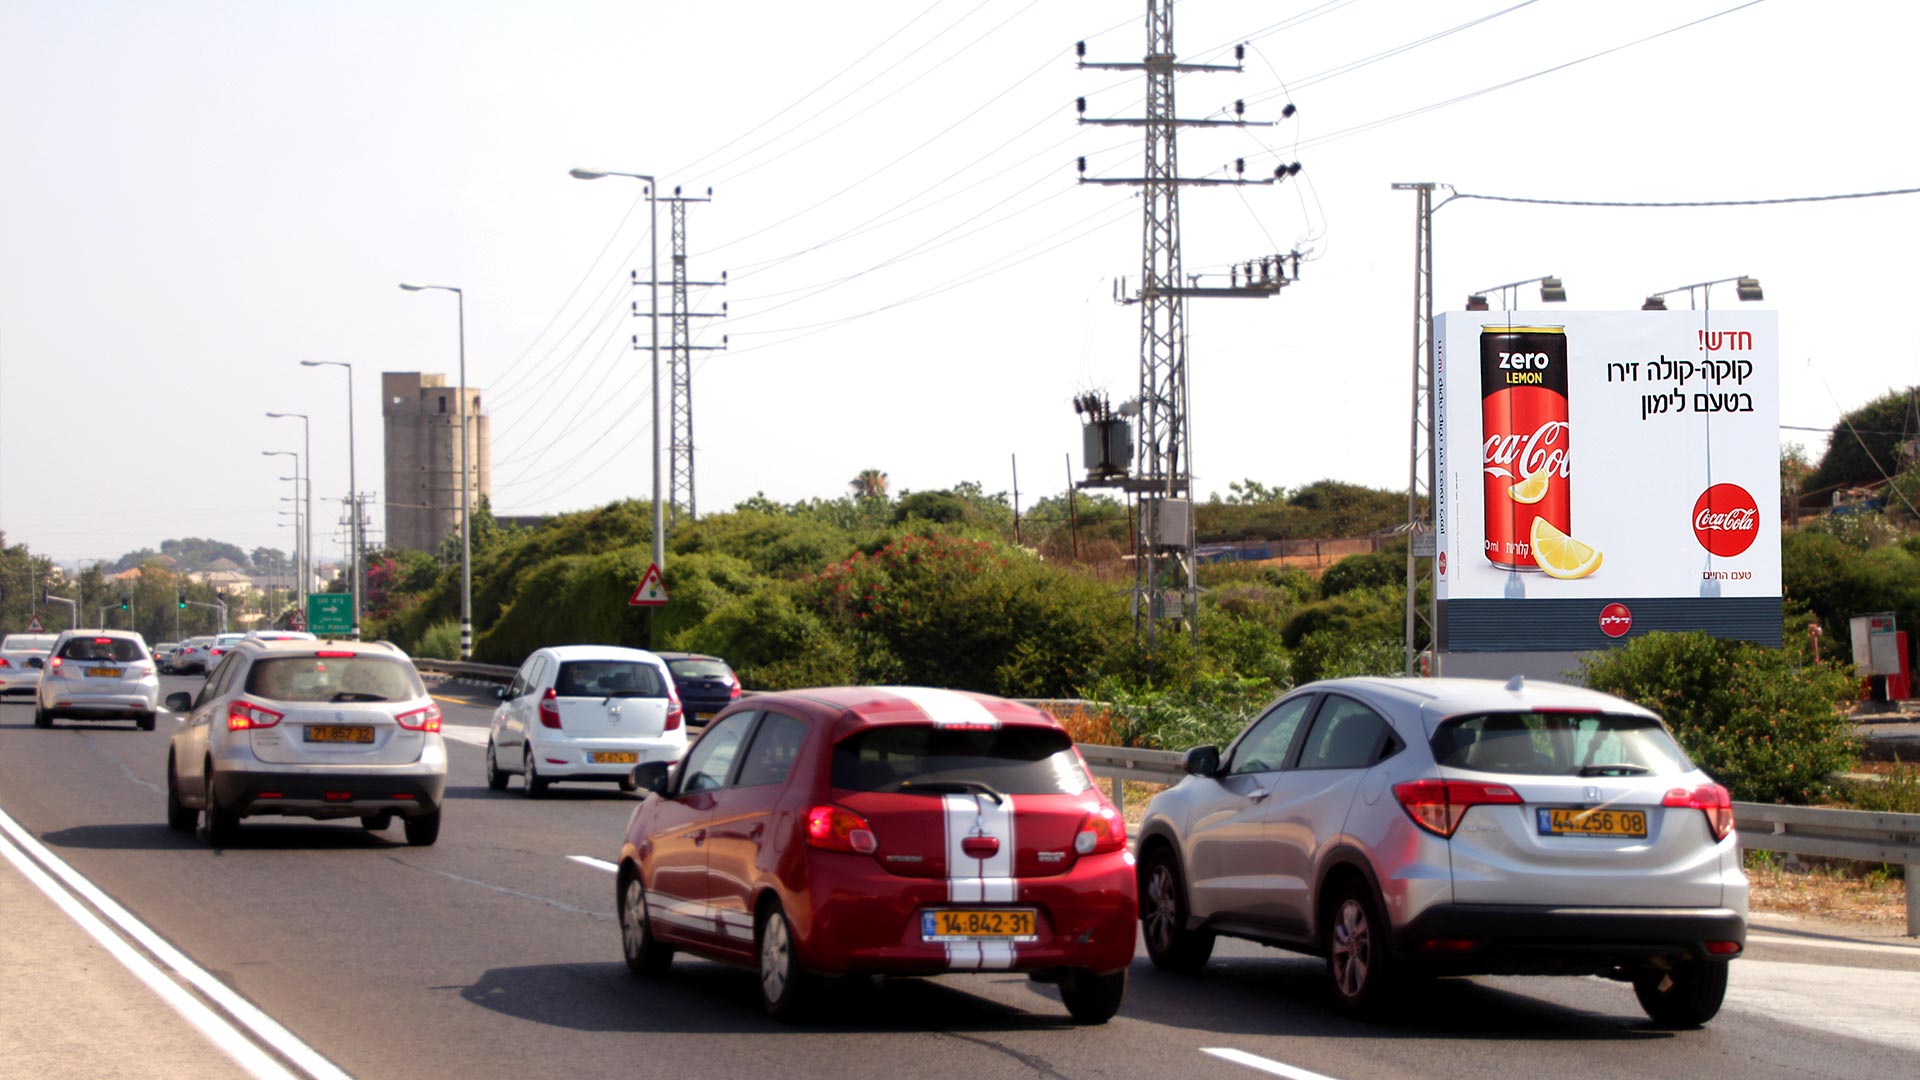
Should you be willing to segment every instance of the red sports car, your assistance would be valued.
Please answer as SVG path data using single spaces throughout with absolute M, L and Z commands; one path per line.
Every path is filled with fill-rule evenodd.
M 793 1018 L 821 976 L 1013 970 L 1056 985 L 1071 1016 L 1081 1023 L 1103 1023 L 1118 1010 L 1136 941 L 1137 877 L 1122 822 L 1058 722 L 1032 707 L 988 696 L 920 687 L 803 689 L 746 698 L 721 713 L 679 763 L 643 763 L 633 775 L 645 795 L 630 822 L 619 862 L 617 898 L 626 962 L 638 974 L 663 974 L 678 949 L 757 968 L 764 1007 L 775 1018 Z

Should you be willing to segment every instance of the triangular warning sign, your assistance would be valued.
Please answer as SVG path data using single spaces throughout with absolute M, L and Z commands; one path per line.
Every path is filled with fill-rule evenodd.
M 30 619 L 24 630 L 25 633 L 44 633 L 44 627 L 38 616 L 34 615 Z
M 651 564 L 629 600 L 631 606 L 657 606 L 666 604 L 668 600 L 661 572 L 657 564 Z

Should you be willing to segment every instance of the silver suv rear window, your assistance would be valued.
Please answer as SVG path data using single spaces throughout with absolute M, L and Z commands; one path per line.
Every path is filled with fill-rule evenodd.
M 1001 795 L 1079 794 L 1090 785 L 1065 731 L 1038 727 L 1005 727 L 986 730 L 960 730 L 923 725 L 890 725 L 857 732 L 835 745 L 832 767 L 832 786 L 850 791 L 960 793 L 967 782 L 984 783 Z
M 405 701 L 426 696 L 425 687 L 410 664 L 369 656 L 300 656 L 268 658 L 256 662 L 248 673 L 245 693 L 272 701 L 303 703 L 333 703 Z
M 71 639 L 61 648 L 60 658 L 74 660 L 93 660 L 129 663 L 144 659 L 143 650 L 132 640 L 121 638 L 106 638 L 81 637 Z
M 1595 713 L 1551 712 L 1502 712 L 1453 717 L 1441 724 L 1430 741 L 1435 759 L 1440 766 L 1485 772 L 1525 775 L 1642 775 L 1671 776 L 1691 771 L 1693 765 L 1661 724 L 1645 717 Z
M 555 692 L 560 697 L 668 697 L 662 674 L 654 665 L 640 661 L 626 660 L 578 660 L 562 662 L 555 680 Z

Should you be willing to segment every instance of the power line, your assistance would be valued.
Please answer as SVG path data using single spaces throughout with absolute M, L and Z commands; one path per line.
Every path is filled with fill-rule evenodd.
M 1554 199 L 1455 192 L 1450 198 L 1529 204 L 1621 208 L 1686 208 L 1776 205 L 1861 199 L 1916 194 L 1920 194 L 1920 187 L 1849 193 L 1737 200 L 1667 201 L 1619 201 Z

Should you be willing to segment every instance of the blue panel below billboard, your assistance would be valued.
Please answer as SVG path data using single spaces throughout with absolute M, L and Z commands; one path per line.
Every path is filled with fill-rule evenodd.
M 1716 637 L 1744 640 L 1775 648 L 1782 644 L 1782 600 L 1778 597 L 1678 598 L 1666 597 L 1629 597 L 1611 600 L 1579 599 L 1460 599 L 1439 601 L 1440 650 L 1457 652 L 1580 651 L 1608 648 L 1653 631 L 1700 631 Z M 1603 618 L 1609 628 L 1625 630 L 1617 637 L 1603 630 Z

